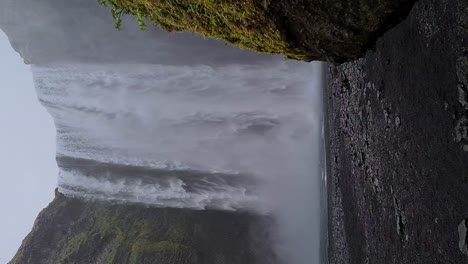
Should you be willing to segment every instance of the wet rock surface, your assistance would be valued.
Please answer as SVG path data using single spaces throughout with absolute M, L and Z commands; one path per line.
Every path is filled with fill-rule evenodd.
M 328 75 L 328 87 L 326 97 L 328 104 L 329 170 L 328 202 L 329 206 L 329 255 L 331 264 L 356 263 L 466 263 L 467 257 L 463 252 L 460 223 L 468 217 L 468 110 L 467 106 L 468 38 L 468 2 L 464 0 L 421 0 L 416 3 L 407 19 L 386 33 L 378 40 L 375 50 L 369 51 L 361 60 L 330 67 Z
M 299 59 L 307 61 L 318 60 L 338 63 L 353 60 L 363 56 L 366 50 L 374 46 L 376 39 L 386 31 L 407 16 L 415 0 L 325 0 L 321 1 L 299 0 L 268 0 L 270 6 L 265 15 L 274 18 L 278 28 L 292 48 L 299 51 L 304 57 Z

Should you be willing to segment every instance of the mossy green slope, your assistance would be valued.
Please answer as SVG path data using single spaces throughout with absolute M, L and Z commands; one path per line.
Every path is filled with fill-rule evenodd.
M 308 61 L 315 60 L 325 60 L 333 62 L 340 62 L 357 58 L 368 48 L 372 46 L 377 36 L 407 14 L 414 0 L 234 0 L 100 0 L 119 12 L 142 15 L 155 24 L 168 31 L 188 31 L 198 33 L 206 37 L 222 39 L 241 48 L 269 54 L 282 54 L 291 59 Z
M 122 205 L 99 202 L 84 201 L 65 197 L 57 192 L 55 200 L 38 216 L 34 228 L 24 241 L 20 249 L 10 264 L 80 264 L 84 263 L 105 264 L 143 264 L 147 263 L 170 264 L 224 264 L 275 263 L 275 258 L 268 243 L 270 239 L 266 230 L 270 223 L 268 218 L 241 213 L 214 211 L 197 211 L 185 209 L 149 208 L 138 205 Z
M 207 37 L 222 39 L 229 43 L 236 45 L 242 48 L 270 54 L 276 54 L 280 53 L 290 57 L 298 58 L 302 58 L 301 51 L 293 49 L 285 40 L 278 29 L 273 20 L 265 15 L 265 9 L 261 1 L 251 0 L 230 0 L 226 1 L 212 0 L 191 0 L 187 1 L 173 0 L 166 1 L 152 0 L 143 1 L 137 0 L 114 0 L 108 1 L 109 5 L 119 12 L 122 10 L 126 13 L 136 14 L 141 13 L 155 24 L 170 32 L 177 31 L 186 31 L 195 32 Z

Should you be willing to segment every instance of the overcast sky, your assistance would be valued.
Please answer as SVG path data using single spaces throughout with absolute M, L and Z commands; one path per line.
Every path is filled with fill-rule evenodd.
M 30 67 L 25 65 L 19 55 L 12 49 L 8 40 L 4 33 L 0 30 L 0 84 L 1 88 L 0 103 L 0 166 L 1 170 L 0 195 L 0 264 L 5 264 L 13 257 L 24 238 L 30 231 L 37 214 L 52 200 L 57 177 L 57 166 L 55 162 L 55 128 L 51 117 L 38 101 L 33 84 Z

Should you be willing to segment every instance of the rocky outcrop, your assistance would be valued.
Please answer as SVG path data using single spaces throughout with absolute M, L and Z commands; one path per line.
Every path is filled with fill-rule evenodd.
M 300 0 L 256 1 L 252 0 L 234 1 L 203 1 L 194 4 L 190 1 L 166 1 L 148 0 L 144 1 L 120 0 L 116 1 L 125 8 L 145 10 L 146 16 L 165 29 L 173 31 L 193 31 L 208 37 L 221 39 L 245 49 L 272 54 L 282 54 L 292 59 L 309 61 L 314 60 L 323 60 L 333 62 L 348 61 L 362 56 L 366 50 L 373 47 L 378 36 L 393 26 L 409 12 L 414 0 L 332 0 L 320 1 Z M 7 33 L 13 46 L 23 57 L 27 63 L 36 64 L 78 62 L 152 62 L 157 61 L 163 64 L 176 63 L 180 64 L 195 63 L 213 64 L 220 60 L 238 61 L 239 55 L 245 53 L 232 46 L 226 47 L 222 41 L 209 40 L 187 33 L 168 34 L 155 27 L 148 27 L 145 32 L 139 30 L 138 25 L 129 17 L 124 19 L 122 31 L 114 30 L 114 23 L 109 10 L 98 5 L 95 0 L 74 0 L 65 2 L 57 0 L 3 0 L 0 4 L 0 28 Z M 170 45 L 175 41 L 186 45 Z M 113 45 L 118 40 L 119 46 Z M 173 60 L 175 53 L 178 60 Z M 160 7 L 163 2 L 166 6 Z
M 220 1 L 140 0 L 108 0 L 117 6 L 117 11 L 124 10 L 125 12 L 142 14 L 156 24 L 169 31 L 189 31 L 201 34 L 206 37 L 219 38 L 242 48 L 264 53 L 277 54 L 282 54 L 291 59 L 308 61 L 315 60 L 322 60 L 332 62 L 342 62 L 358 58 L 369 48 L 373 46 L 377 37 L 391 27 L 407 14 L 415 0 L 328 0 L 322 1 L 300 0 L 266 0 L 262 1 L 250 0 L 235 1 L 225 0 Z
M 328 128 L 330 144 L 329 163 L 329 222 L 330 246 L 329 251 L 331 264 L 361 263 L 465 263 L 467 259 L 463 252 L 464 246 L 459 225 L 468 215 L 468 157 L 466 135 L 467 110 L 466 106 L 468 45 L 468 2 L 464 0 L 422 0 L 417 2 L 406 20 L 386 33 L 378 40 L 375 51 L 368 51 L 363 59 L 352 62 L 330 67 L 328 97 Z
M 246 213 L 219 211 L 197 211 L 185 209 L 149 208 L 139 205 L 126 205 L 92 201 L 85 201 L 66 197 L 57 192 L 54 201 L 40 213 L 31 232 L 25 239 L 20 249 L 10 264 L 69 264 L 73 263 L 118 264 L 142 264 L 147 263 L 170 264 L 267 264 L 276 263 L 276 258 L 269 243 L 270 239 L 267 227 L 271 225 L 271 219 L 267 217 L 257 216 Z
M 415 0 L 334 0 L 318 1 L 302 0 L 296 1 L 282 0 L 280 1 L 267 1 L 271 5 L 267 10 L 268 14 L 274 14 L 274 21 L 291 48 L 302 51 L 305 55 L 302 59 L 307 61 L 318 60 L 336 63 L 353 60 L 361 56 L 369 49 L 373 47 L 377 38 L 407 15 Z
M 227 45 L 219 40 L 207 39 L 188 33 L 169 33 L 156 27 L 149 27 L 146 31 L 142 31 L 130 21 L 125 21 L 125 27 L 120 31 L 114 30 L 114 22 L 109 10 L 102 7 L 94 0 L 70 0 L 65 2 L 61 0 L 1 0 L 0 5 L 0 29 L 6 33 L 13 47 L 23 58 L 27 64 L 34 64 L 101 63 L 125 63 L 177 65 L 185 65 L 202 64 L 211 66 L 230 63 L 247 63 L 252 62 L 259 63 L 273 59 Z

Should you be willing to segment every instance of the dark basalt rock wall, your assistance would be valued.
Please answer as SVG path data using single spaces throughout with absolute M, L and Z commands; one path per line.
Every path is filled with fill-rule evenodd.
M 457 264 L 466 263 L 466 229 L 463 225 L 468 217 L 468 78 L 468 2 L 464 0 L 421 0 L 416 3 L 408 18 L 385 34 L 378 40 L 375 50 L 369 51 L 361 60 L 329 67 L 327 93 L 328 109 L 329 165 L 329 252 L 331 264 L 364 263 L 450 263 Z
M 266 229 L 272 224 L 271 219 L 267 217 L 257 216 L 246 213 L 218 211 L 197 211 L 185 209 L 157 208 L 149 208 L 139 205 L 123 205 L 92 201 L 85 201 L 66 197 L 56 191 L 56 197 L 50 205 L 40 213 L 32 231 L 25 239 L 17 254 L 9 264 L 81 264 L 85 263 L 102 264 L 142 264 L 147 263 L 170 264 L 265 264 L 278 263 L 272 251 L 269 233 Z
M 406 17 L 415 0 L 277 0 L 270 0 L 270 10 L 266 13 L 273 14 L 279 29 L 285 36 L 287 41 L 295 48 L 301 50 L 305 54 L 308 61 L 317 60 L 338 63 L 353 60 L 363 56 L 368 49 L 374 46 L 376 39 L 387 30 Z

